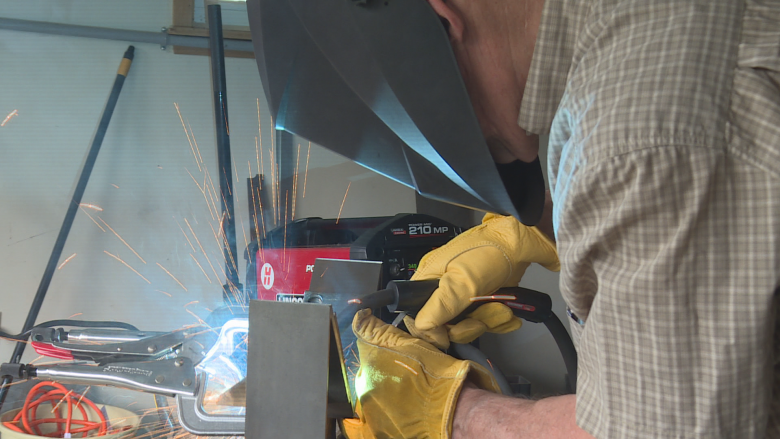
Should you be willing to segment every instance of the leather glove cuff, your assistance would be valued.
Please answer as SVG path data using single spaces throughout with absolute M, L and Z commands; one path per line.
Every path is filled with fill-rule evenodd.
M 466 378 L 481 388 L 499 393 L 499 389 L 492 375 L 483 367 L 470 361 L 458 360 L 441 352 L 429 343 L 412 337 L 395 327 L 385 324 L 365 310 L 358 313 L 353 323 L 362 365 L 354 382 L 360 403 L 360 423 L 344 421 L 345 431 L 349 437 L 362 437 L 349 435 L 350 428 L 360 425 L 364 438 L 366 426 L 379 437 L 415 437 L 450 438 L 455 407 Z

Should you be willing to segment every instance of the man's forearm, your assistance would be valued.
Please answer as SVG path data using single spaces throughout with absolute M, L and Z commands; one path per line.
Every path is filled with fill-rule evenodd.
M 481 390 L 472 385 L 466 385 L 462 391 L 457 404 L 454 417 L 452 439 L 484 438 L 542 438 L 593 439 L 590 435 L 575 425 L 575 395 L 551 397 L 536 401 L 508 397 Z

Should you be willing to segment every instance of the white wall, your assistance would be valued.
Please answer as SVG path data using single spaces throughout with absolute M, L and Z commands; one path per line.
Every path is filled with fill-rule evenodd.
M 136 44 L 135 57 L 83 200 L 103 208 L 102 212 L 86 209 L 97 221 L 104 220 L 145 260 L 145 264 L 109 230 L 102 231 L 80 210 L 61 259 L 77 254 L 68 264 L 56 272 L 38 321 L 76 316 L 87 320 L 122 320 L 148 330 L 170 330 L 197 321 L 188 311 L 202 317 L 221 302 L 221 252 L 210 226 L 218 227 L 188 170 L 201 185 L 207 169 L 218 186 L 208 57 L 177 55 L 151 44 Z M 14 109 L 19 114 L 0 129 L 0 230 L 1 328 L 14 334 L 20 330 L 62 222 L 76 178 L 128 43 L 7 31 L 0 31 L 0 121 Z M 353 182 L 341 216 L 389 215 L 414 209 L 414 192 L 314 146 L 310 160 L 306 197 L 299 191 L 298 216 L 336 217 L 349 182 Z M 238 177 L 235 201 L 239 252 L 245 247 L 242 229 L 248 234 L 245 177 L 258 172 L 255 145 L 258 128 L 257 103 L 259 99 L 264 169 L 269 171 L 270 121 L 254 59 L 228 59 L 226 63 L 232 151 Z M 171 25 L 170 1 L 0 0 L 0 17 L 151 31 Z M 200 172 L 173 103 L 191 126 L 204 163 Z M 188 219 L 219 276 L 218 280 L 183 220 Z M 0 341 L 0 362 L 10 358 L 13 343 Z M 150 281 L 144 280 L 104 252 L 119 256 Z M 156 264 L 167 268 L 185 287 L 179 285 Z M 208 281 L 191 256 L 195 256 L 212 280 Z M 38 357 L 28 348 L 24 362 Z M 191 248 L 180 227 L 184 229 L 195 249 Z M 244 260 L 239 255 L 242 280 Z M 394 197 L 378 196 L 390 192 L 398 194 Z

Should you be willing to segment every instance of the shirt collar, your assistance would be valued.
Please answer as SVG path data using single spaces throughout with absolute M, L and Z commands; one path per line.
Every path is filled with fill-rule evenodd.
M 565 89 L 575 47 L 575 42 L 585 16 L 587 1 L 577 0 L 545 0 L 540 24 L 531 64 L 518 119 L 518 125 L 527 131 L 536 134 L 547 134 Z

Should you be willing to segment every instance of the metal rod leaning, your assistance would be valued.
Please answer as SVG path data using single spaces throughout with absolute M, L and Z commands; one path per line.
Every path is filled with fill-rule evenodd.
M 209 38 L 211 73 L 217 146 L 219 182 L 221 195 L 222 215 L 221 224 L 224 242 L 223 250 L 226 269 L 226 283 L 223 287 L 223 295 L 226 303 L 235 304 L 249 304 L 243 296 L 243 289 L 239 281 L 237 265 L 238 261 L 237 253 L 233 189 L 232 178 L 233 174 L 230 144 L 230 135 L 228 117 L 228 103 L 226 93 L 226 81 L 223 36 L 222 31 L 221 9 L 219 5 L 208 5 Z
M 119 67 L 113 86 L 82 168 L 64 219 L 38 288 L 23 326 L 22 332 L 26 332 L 34 326 L 41 308 L 66 242 L 99 152 L 125 79 L 129 71 L 134 55 L 134 46 L 129 46 L 124 55 Z M 13 378 L 7 375 L 2 377 L 2 382 L 0 386 L 0 409 L 7 397 L 8 387 Z M 20 363 L 27 343 L 17 342 L 11 358 L 10 363 Z

